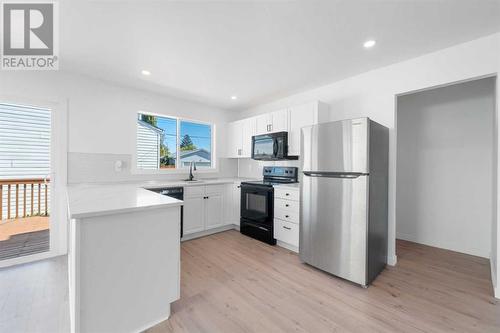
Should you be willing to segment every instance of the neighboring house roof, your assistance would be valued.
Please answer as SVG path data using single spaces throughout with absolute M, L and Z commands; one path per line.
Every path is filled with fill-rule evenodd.
M 211 156 L 210 152 L 204 149 L 196 149 L 198 150 L 188 151 L 181 151 L 180 153 L 180 157 L 183 162 L 192 162 L 190 161 L 197 162 L 208 162 L 211 160 Z
M 152 130 L 157 132 L 157 133 L 161 135 L 164 132 L 163 129 L 159 128 L 148 123 L 139 119 L 137 119 L 138 124 L 139 124 Z

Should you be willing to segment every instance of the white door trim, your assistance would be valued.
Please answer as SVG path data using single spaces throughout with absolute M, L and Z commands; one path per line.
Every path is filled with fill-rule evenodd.
M 0 268 L 44 259 L 66 254 L 67 252 L 67 234 L 68 230 L 66 185 L 67 187 L 67 162 L 68 140 L 68 104 L 66 100 L 52 101 L 16 96 L 10 96 L 0 95 L 0 102 L 3 103 L 34 106 L 51 110 L 51 183 L 50 199 L 51 204 L 50 229 L 50 250 L 46 252 L 15 258 L 0 261 Z

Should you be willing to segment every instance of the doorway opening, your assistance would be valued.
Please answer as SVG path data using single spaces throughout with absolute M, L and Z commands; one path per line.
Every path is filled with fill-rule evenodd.
M 42 253 L 50 251 L 51 173 L 51 142 L 52 118 L 51 109 L 28 106 L 0 103 L 0 261 Z
M 400 96 L 397 100 L 397 186 L 396 190 L 397 208 L 396 214 L 397 226 L 397 238 L 468 254 L 488 258 L 490 252 L 493 205 L 493 167 L 495 95 L 495 78 L 491 77 Z

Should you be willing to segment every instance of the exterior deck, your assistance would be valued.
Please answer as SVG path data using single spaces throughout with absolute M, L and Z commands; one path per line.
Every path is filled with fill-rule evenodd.
M 49 228 L 49 217 L 42 217 L 37 216 L 33 217 L 20 218 L 3 221 L 0 224 L 0 260 L 9 259 L 33 254 L 48 251 L 50 247 Z

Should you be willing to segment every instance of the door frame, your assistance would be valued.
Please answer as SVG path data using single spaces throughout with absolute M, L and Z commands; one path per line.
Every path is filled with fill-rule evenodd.
M 0 95 L 0 103 L 34 106 L 41 108 L 46 108 L 51 110 L 51 130 L 50 175 L 51 181 L 50 202 L 50 211 L 51 211 L 49 223 L 50 237 L 50 251 L 0 261 L 0 268 L 31 262 L 66 254 L 68 246 L 67 245 L 68 222 L 67 213 L 67 197 L 66 193 L 67 179 L 68 125 L 68 104 L 67 100 L 48 100 L 18 96 L 6 95 Z

